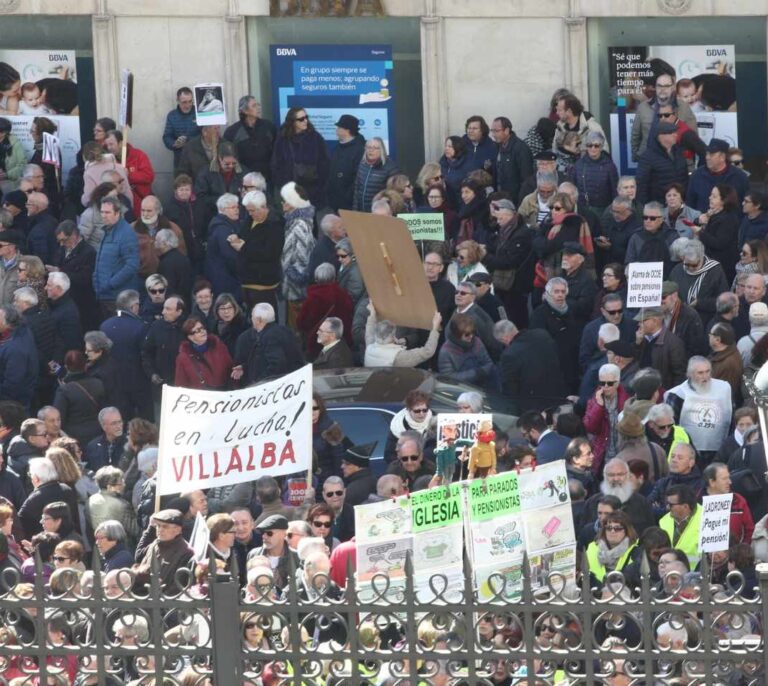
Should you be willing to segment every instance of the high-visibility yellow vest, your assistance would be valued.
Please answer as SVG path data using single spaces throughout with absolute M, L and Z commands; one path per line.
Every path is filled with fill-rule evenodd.
M 659 523 L 660 528 L 664 530 L 668 535 L 673 548 L 679 549 L 686 553 L 688 558 L 691 570 L 694 570 L 700 561 L 701 555 L 699 548 L 699 543 L 700 529 L 703 510 L 701 505 L 697 505 L 695 511 L 686 526 L 676 544 L 673 542 L 674 538 L 675 523 L 670 513 L 663 516 Z
M 591 573 L 598 581 L 602 582 L 607 574 L 605 566 L 599 562 L 598 554 L 599 550 L 597 541 L 593 541 L 587 548 L 586 553 L 589 569 Z M 619 559 L 613 571 L 621 571 L 626 565 L 630 559 L 631 552 L 637 547 L 637 543 L 633 543 Z
M 681 426 L 673 425 L 673 439 L 670 446 L 667 456 L 668 461 L 671 459 L 672 449 L 679 443 L 691 444 L 690 438 L 685 430 Z

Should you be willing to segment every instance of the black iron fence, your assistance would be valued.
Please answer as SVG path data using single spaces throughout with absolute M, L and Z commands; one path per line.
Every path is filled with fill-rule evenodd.
M 321 573 L 309 579 L 303 569 L 295 570 L 284 590 L 276 592 L 268 569 L 252 570 L 245 590 L 226 573 L 189 580 L 182 594 L 165 596 L 155 573 L 148 588 L 136 592 L 131 572 L 58 573 L 45 585 L 39 563 L 34 585 L 22 583 L 10 572 L 2 578 L 9 591 L 0 596 L 0 684 L 99 684 L 120 684 L 204 686 L 337 685 L 442 685 L 643 684 L 765 685 L 768 681 L 768 654 L 764 648 L 764 625 L 768 612 L 768 570 L 758 570 L 757 578 L 734 571 L 719 585 L 707 583 L 708 569 L 698 574 L 671 574 L 655 585 L 646 574 L 640 588 L 627 588 L 620 573 L 609 574 L 601 590 L 590 588 L 587 574 L 577 588 L 555 572 L 537 589 L 526 572 L 513 599 L 501 576 L 491 581 L 492 598 L 482 602 L 473 590 L 469 566 L 459 587 L 440 573 L 416 588 L 409 561 L 402 587 L 380 575 L 370 587 L 358 588 L 351 574 L 343 591 Z

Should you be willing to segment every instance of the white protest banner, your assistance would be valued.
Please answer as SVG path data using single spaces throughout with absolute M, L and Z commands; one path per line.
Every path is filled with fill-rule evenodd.
M 312 365 L 307 365 L 295 372 L 259 385 L 236 391 L 206 391 L 164 386 L 160 427 L 157 487 L 157 495 L 171 494 L 234 484 L 253 480 L 262 476 L 276 476 L 306 471 L 312 460 L 311 398 L 312 394 Z
M 60 142 L 58 137 L 44 131 L 43 137 L 42 162 L 51 164 L 58 168 L 61 166 L 61 161 Z
M 627 265 L 627 282 L 628 286 L 626 307 L 631 309 L 661 305 L 664 262 L 634 262 Z
M 731 504 L 732 506 L 733 493 L 720 495 L 702 496 L 702 514 L 699 538 L 699 550 L 703 553 L 729 550 Z
M 118 124 L 119 128 L 123 129 L 127 126 L 132 126 L 133 85 L 133 76 L 130 70 L 124 68 L 121 72 L 120 91 L 120 100 L 118 120 Z
M 197 562 L 201 562 L 208 557 L 208 546 L 210 539 L 210 531 L 202 514 L 197 512 L 193 529 L 189 542 L 190 546 L 194 552 L 194 558 Z

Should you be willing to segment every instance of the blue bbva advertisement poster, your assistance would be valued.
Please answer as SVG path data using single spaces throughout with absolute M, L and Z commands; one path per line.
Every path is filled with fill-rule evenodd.
M 271 75 L 273 94 L 274 121 L 282 123 L 290 107 L 301 107 L 306 110 L 315 128 L 333 148 L 336 143 L 335 123 L 342 114 L 352 114 L 360 120 L 360 133 L 367 139 L 374 137 L 382 138 L 390 155 L 395 156 L 393 126 L 394 122 L 392 81 L 393 67 L 391 45 L 291 45 L 270 45 Z

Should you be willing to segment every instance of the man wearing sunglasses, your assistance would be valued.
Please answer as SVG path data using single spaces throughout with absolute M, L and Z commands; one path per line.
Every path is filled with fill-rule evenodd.
M 422 438 L 420 433 L 416 431 L 404 431 L 397 443 L 397 457 L 388 468 L 387 473 L 399 475 L 406 484 L 409 491 L 419 490 L 415 487 L 418 479 L 425 476 L 430 478 L 435 474 L 436 468 L 434 463 L 424 459 Z
M 300 565 L 298 554 L 290 548 L 286 540 L 289 523 L 285 516 L 278 514 L 267 517 L 256 526 L 256 531 L 262 534 L 262 546 L 254 549 L 247 555 L 249 559 L 256 556 L 263 556 L 269 559 L 274 574 L 275 588 L 280 589 L 286 585 L 290 572 L 290 563 L 289 558 L 293 556 L 294 568 L 298 569 Z
M 619 414 L 629 396 L 627 392 L 620 384 L 620 370 L 615 364 L 605 364 L 600 367 L 598 375 L 598 383 L 593 397 L 589 399 L 583 421 L 586 429 L 593 437 L 592 444 L 594 451 L 593 472 L 597 474 L 605 461 L 614 457 L 618 452 L 619 437 L 618 432 Z
M 662 262 L 665 277 L 669 274 L 671 267 L 670 245 L 679 237 L 677 231 L 673 229 L 664 221 L 663 214 L 664 207 L 661 203 L 654 200 L 644 205 L 642 220 L 643 228 L 632 235 L 628 243 L 625 259 L 627 263 L 634 262 Z
M 347 541 L 355 535 L 354 509 L 349 505 L 345 503 L 345 499 L 346 491 L 343 479 L 337 476 L 330 476 L 323 482 L 322 493 L 324 502 L 329 505 L 334 512 L 335 516 L 332 529 L 333 536 L 342 542 Z

